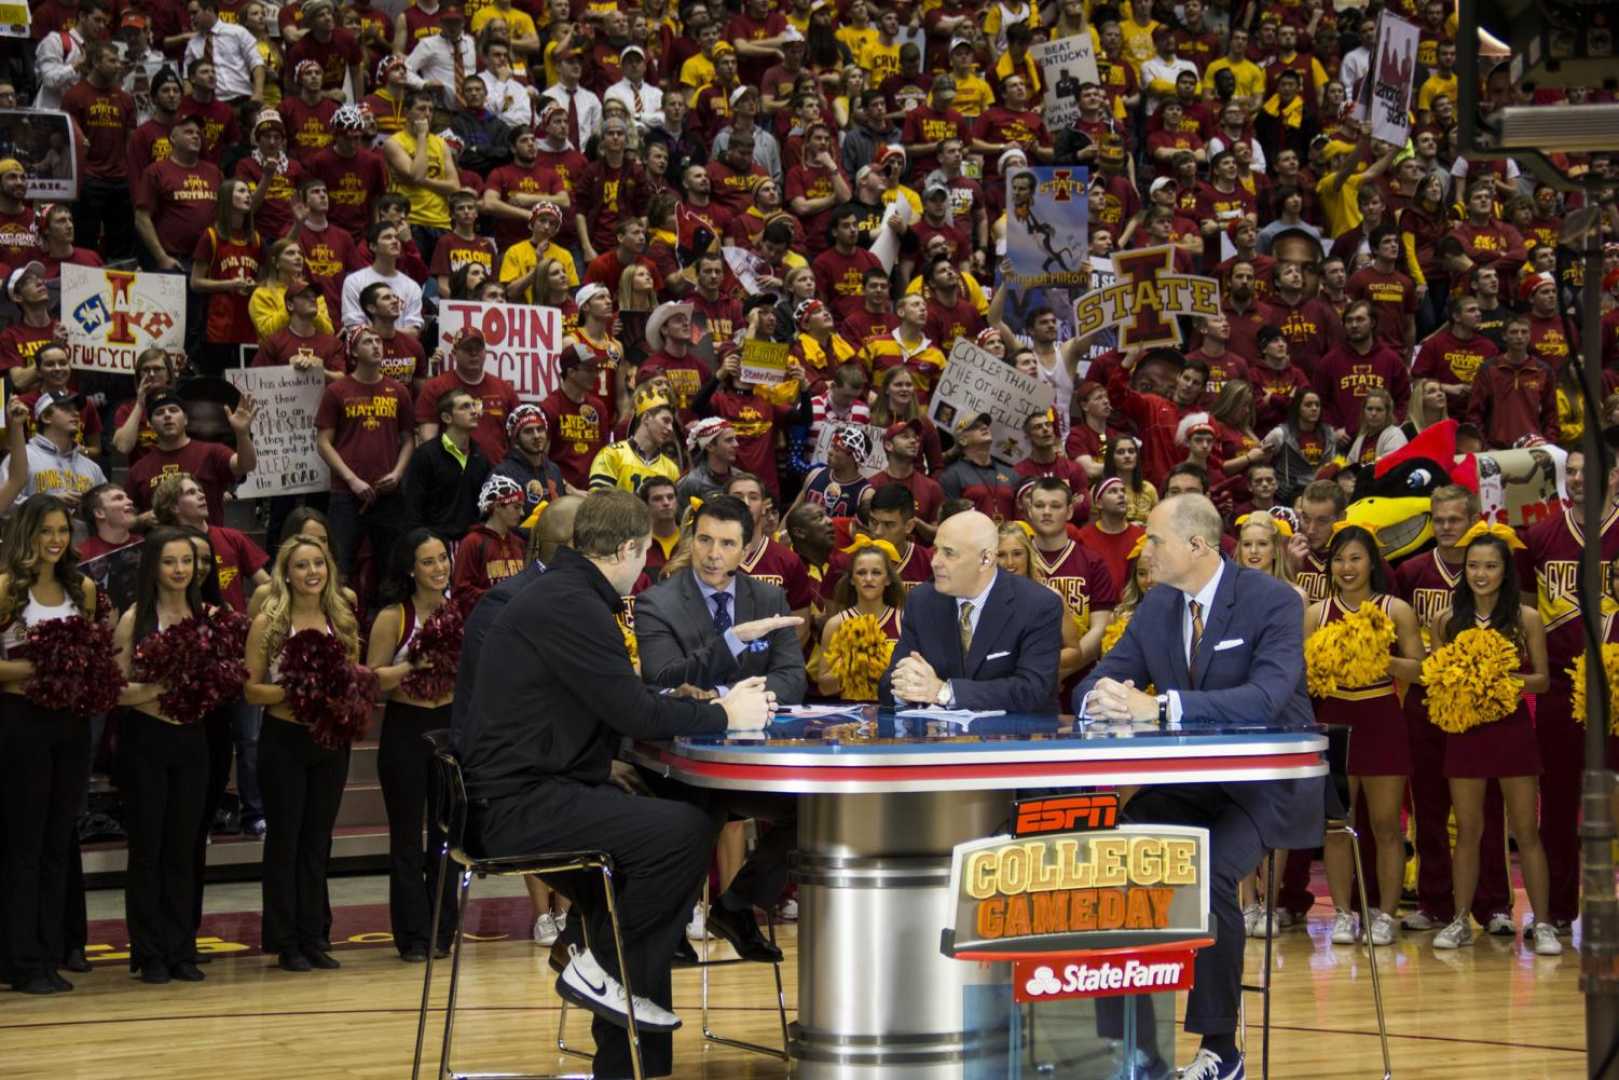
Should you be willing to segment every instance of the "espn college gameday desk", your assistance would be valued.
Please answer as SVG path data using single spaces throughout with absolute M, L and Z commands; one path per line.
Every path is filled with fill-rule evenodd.
M 941 932 L 955 920 L 950 868 L 955 844 L 1009 832 L 1014 794 L 1164 783 L 1253 781 L 1326 775 L 1326 737 L 1317 728 L 1116 726 L 1046 714 L 980 715 L 969 722 L 866 708 L 861 722 L 849 717 L 780 717 L 764 732 L 691 737 L 637 747 L 637 761 L 663 775 L 697 787 L 800 795 L 794 877 L 798 884 L 798 1019 L 791 1029 L 790 1052 L 802 1077 L 1005 1077 L 1012 1045 L 1011 963 L 964 963 L 941 955 Z

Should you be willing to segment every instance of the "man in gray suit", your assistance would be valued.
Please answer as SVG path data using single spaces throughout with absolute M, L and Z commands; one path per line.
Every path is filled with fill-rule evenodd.
M 712 496 L 699 509 L 693 531 L 691 566 L 636 597 L 635 628 L 644 680 L 669 689 L 686 684 L 717 691 L 748 677 L 763 675 L 780 705 L 800 704 L 808 687 L 803 655 L 795 630 L 803 619 L 791 615 L 783 590 L 739 571 L 740 561 L 752 538 L 753 520 L 747 506 L 733 496 Z
M 752 539 L 753 519 L 748 506 L 735 496 L 715 495 L 705 500 L 696 514 L 691 542 L 691 564 L 637 597 L 633 618 L 644 681 L 671 689 L 685 684 L 720 693 L 745 678 L 762 676 L 779 704 L 801 704 L 808 686 L 803 655 L 795 630 L 803 620 L 791 614 L 783 590 L 739 571 L 741 560 Z M 752 912 L 755 906 L 770 909 L 778 903 L 787 883 L 787 855 L 797 838 L 792 800 L 768 796 L 741 803 L 729 796 L 723 808 L 738 816 L 761 818 L 773 822 L 748 861 L 707 913 L 707 928 L 729 941 L 743 959 L 780 962 L 781 952 L 761 934 Z

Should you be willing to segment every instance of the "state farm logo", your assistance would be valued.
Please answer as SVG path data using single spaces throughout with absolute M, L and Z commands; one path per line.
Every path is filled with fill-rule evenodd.
M 1091 958 L 1064 965 L 1029 961 L 1016 963 L 1016 999 L 1022 1002 L 1189 990 L 1193 982 L 1194 955 L 1189 949 L 1132 954 L 1128 953 Z

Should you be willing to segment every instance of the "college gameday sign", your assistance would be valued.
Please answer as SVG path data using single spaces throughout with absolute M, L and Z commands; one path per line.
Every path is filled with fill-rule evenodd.
M 1091 985 L 1121 994 L 1162 989 L 1158 981 L 1175 981 L 1167 970 L 1140 971 L 1126 966 L 1115 973 L 1088 974 L 1084 964 L 1110 950 L 1158 950 L 1180 948 L 1188 953 L 1209 938 L 1208 831 L 1194 827 L 1136 824 L 1109 827 L 1117 814 L 1116 795 L 1102 793 L 1027 801 L 1019 805 L 1015 820 L 1021 832 L 965 842 L 954 847 L 951 884 L 955 907 L 952 922 L 943 933 L 942 951 L 948 956 L 969 959 L 1045 961 L 1028 965 L 1021 989 L 1034 979 L 1033 997 L 1056 996 L 1068 988 Z

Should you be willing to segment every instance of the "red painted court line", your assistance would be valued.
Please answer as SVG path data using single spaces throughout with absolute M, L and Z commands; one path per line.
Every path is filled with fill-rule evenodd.
M 771 766 L 699 761 L 659 749 L 659 759 L 690 774 L 719 778 L 772 781 L 797 780 L 836 783 L 943 779 L 995 779 L 1050 776 L 1059 772 L 1079 784 L 1085 777 L 1110 773 L 1133 764 L 1128 758 L 1105 761 L 1053 761 L 1004 764 L 900 766 Z M 1307 767 L 1321 762 L 1320 754 L 1310 752 L 1294 754 L 1228 757 L 1153 759 L 1152 769 L 1159 774 L 1177 774 L 1218 769 L 1238 781 L 1243 773 Z

